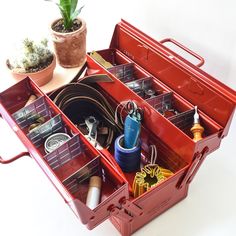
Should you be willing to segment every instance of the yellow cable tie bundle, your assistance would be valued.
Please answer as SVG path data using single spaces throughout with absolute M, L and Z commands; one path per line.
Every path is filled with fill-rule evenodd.
M 167 178 L 173 174 L 170 170 L 160 167 L 156 164 L 148 164 L 141 169 L 141 171 L 136 173 L 133 183 L 133 194 L 135 198 L 139 196 L 145 192 L 150 190 L 150 189 L 166 179 Z
M 163 176 L 167 178 L 173 175 L 173 174 L 174 173 L 169 170 L 161 167 L 159 167 L 161 172 L 163 175 Z

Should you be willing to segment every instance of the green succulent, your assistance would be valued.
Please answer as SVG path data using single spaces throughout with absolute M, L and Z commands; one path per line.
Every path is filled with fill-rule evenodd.
M 31 72 L 32 68 L 37 68 L 38 66 L 48 62 L 53 56 L 53 54 L 48 48 L 47 42 L 48 43 L 47 39 L 44 39 L 39 42 L 36 42 L 28 38 L 25 38 L 22 42 L 22 44 L 17 47 L 14 54 L 10 57 L 9 57 L 8 61 L 12 70 L 16 72 L 25 73 Z
M 85 6 L 83 6 L 78 9 L 77 8 L 78 0 L 61 0 L 58 2 L 56 2 L 52 0 L 44 0 L 47 1 L 54 2 L 58 7 L 60 11 L 63 21 L 64 28 L 67 30 L 71 29 L 73 25 L 73 22 L 77 17 L 80 13 L 82 9 Z

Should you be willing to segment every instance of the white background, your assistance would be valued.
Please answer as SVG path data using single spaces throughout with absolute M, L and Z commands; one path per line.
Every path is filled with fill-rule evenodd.
M 91 1 L 82 1 L 85 6 L 80 15 L 86 20 L 88 29 L 87 40 L 87 50 L 108 48 L 115 24 L 123 18 L 146 33 L 158 40 L 168 37 L 172 37 L 193 50 L 205 58 L 206 62 L 202 69 L 234 89 L 236 88 L 235 76 L 236 72 L 236 29 L 235 25 L 236 19 L 236 2 L 232 0 L 221 1 L 217 0 L 183 0 L 175 1 L 167 0 L 163 1 L 157 0 L 144 1 L 134 0 L 126 1 L 122 0 L 118 1 L 107 0 Z M 134 235 L 216 236 L 221 235 L 232 236 L 236 235 L 236 153 L 235 149 L 236 139 L 236 118 L 234 118 L 229 135 L 223 141 L 219 150 L 210 155 L 200 169 L 190 188 L 189 195 L 185 200 L 173 207 L 138 231 Z M 119 235 L 111 223 L 107 221 L 92 231 L 88 231 L 75 217 L 34 161 L 29 158 L 25 157 L 9 165 L 0 166 L 0 235 L 5 236 L 21 235 L 28 236 L 49 236 L 53 235 L 62 236 L 95 235 Z M 4 69 L 4 62 L 14 42 L 25 36 L 48 36 L 49 23 L 59 15 L 58 11 L 54 5 L 41 0 L 1 1 L 0 24 L 1 28 L 0 55 L 1 62 L 0 75 Z M 0 155 L 6 158 L 24 149 L 2 121 L 0 127 Z M 0 77 L 1 90 L 8 83 L 5 75 Z

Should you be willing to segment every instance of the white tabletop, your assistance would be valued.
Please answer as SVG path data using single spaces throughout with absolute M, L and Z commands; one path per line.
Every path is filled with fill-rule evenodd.
M 208 156 L 191 184 L 188 197 L 152 221 L 134 234 L 154 236 L 158 235 L 191 236 L 236 236 L 236 153 L 235 149 L 236 139 L 236 116 L 234 116 L 229 134 L 222 142 L 220 148 Z M 33 160 L 27 157 L 23 158 L 8 165 L 0 165 L 0 235 L 7 236 L 23 235 L 28 236 L 50 236 L 55 235 L 59 236 L 98 235 L 121 235 L 108 220 L 90 232 L 76 217 L 60 196 L 43 172 Z M 174 35 L 183 30 L 179 23 L 179 28 L 172 29 L 168 19 L 174 24 L 180 20 L 181 15 L 186 25 L 190 21 L 194 22 L 196 16 L 202 14 L 196 20 L 203 18 L 202 9 L 206 2 L 199 3 L 198 13 L 187 14 L 193 9 L 182 0 L 177 7 L 182 7 L 182 11 L 174 16 L 175 9 L 171 7 L 162 1 L 157 1 L 158 5 L 152 1 L 145 5 L 139 1 L 110 1 L 103 0 L 99 1 L 82 1 L 86 4 L 82 15 L 88 22 L 88 50 L 108 47 L 115 23 L 119 21 L 121 17 L 143 26 L 142 30 L 155 35 L 158 25 L 162 26 L 157 29 L 161 31 L 162 27 L 170 34 Z M 0 68 L 0 91 L 9 86 L 11 78 L 7 76 L 4 67 L 4 62 L 11 42 L 21 35 L 38 33 L 42 34 L 47 32 L 48 22 L 57 16 L 57 10 L 43 1 L 22 0 L 5 3 L 0 9 L 5 9 L 0 16 L 0 20 L 2 29 L 1 33 L 0 54 L 1 63 Z M 25 149 L 2 119 L 0 125 L 0 154 L 4 159 L 16 154 Z M 198 38 L 193 45 L 202 52 L 209 53 L 208 64 L 203 68 L 217 76 L 218 71 L 214 64 L 217 57 L 222 60 L 230 55 L 217 55 L 217 47 L 212 49 L 212 57 L 209 47 L 197 44 L 205 40 Z M 225 73 L 225 80 L 220 76 L 224 82 L 235 89 L 235 82 L 230 75 L 231 71 L 226 59 L 220 65 Z M 63 79 L 68 79 L 67 75 L 75 71 L 68 72 L 58 66 L 58 71 Z M 196 33 L 200 34 L 203 27 L 196 24 L 196 28 L 189 37 Z M 233 4 L 228 13 L 221 10 L 221 6 L 218 7 L 220 12 L 225 15 L 224 21 L 233 9 Z M 162 11 L 168 13 L 169 9 L 174 15 L 161 15 Z M 205 17 L 206 26 L 212 18 Z M 208 32 L 214 34 L 214 28 L 209 28 Z M 12 32 L 12 27 L 16 25 L 16 32 Z M 14 17 L 9 16 L 9 10 Z M 105 29 L 101 28 L 104 22 Z M 157 24 L 155 29 L 152 24 Z M 215 45 L 219 42 L 216 38 Z M 14 2 L 15 8 L 11 7 Z M 207 16 L 212 12 L 207 12 Z M 155 21 L 156 17 L 160 21 Z M 229 35 L 228 30 L 225 35 Z M 213 40 L 210 45 L 214 45 Z M 14 39 L 10 39 L 13 35 Z

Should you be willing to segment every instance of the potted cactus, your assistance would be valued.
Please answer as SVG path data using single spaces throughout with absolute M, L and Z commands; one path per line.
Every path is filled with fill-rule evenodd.
M 28 76 L 33 80 L 40 86 L 44 85 L 52 79 L 54 70 L 56 65 L 56 60 L 54 55 L 48 48 L 48 43 L 47 39 L 44 39 L 39 42 L 34 41 L 29 39 L 30 38 L 25 38 L 19 46 L 14 50 L 14 54 L 9 57 L 6 62 L 7 66 L 10 70 L 13 76 L 16 80 L 20 80 Z
M 86 35 L 87 31 L 86 24 L 84 20 L 77 17 L 82 10 L 83 6 L 77 9 L 78 0 L 61 0 L 57 1 L 49 0 L 45 1 L 50 1 L 56 3 L 56 5 L 59 9 L 62 17 L 53 21 L 50 28 L 56 56 L 59 64 L 63 67 L 69 68 L 72 67 L 78 67 L 84 64 L 86 57 Z

